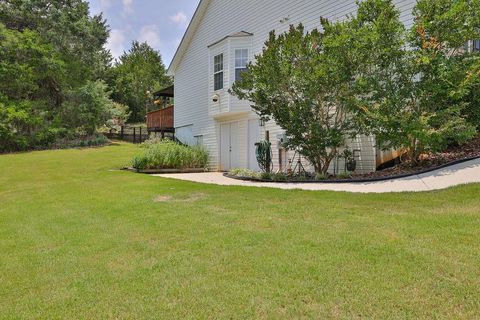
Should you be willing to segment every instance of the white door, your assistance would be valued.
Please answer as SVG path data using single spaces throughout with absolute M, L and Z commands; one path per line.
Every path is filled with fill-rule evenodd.
M 230 158 L 230 168 L 228 169 L 236 168 L 240 168 L 241 166 L 241 160 L 242 156 L 240 153 L 240 146 L 242 138 L 241 136 L 240 123 L 238 122 L 234 122 L 230 123 Z
M 241 135 L 239 122 L 234 122 L 228 123 L 221 124 L 220 129 L 220 162 L 222 171 L 227 171 L 233 168 L 238 168 L 241 166 L 240 161 L 241 157 L 240 153 L 240 149 Z
M 257 120 L 249 120 L 248 125 L 248 153 L 249 151 L 248 158 L 248 168 L 255 171 L 259 171 L 260 170 L 256 157 L 256 148 L 255 144 L 259 142 L 260 142 L 260 128 L 259 121 Z

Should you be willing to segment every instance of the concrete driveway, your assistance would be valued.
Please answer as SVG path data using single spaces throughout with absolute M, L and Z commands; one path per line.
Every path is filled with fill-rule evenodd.
M 393 180 L 375 182 L 355 183 L 270 183 L 242 181 L 224 177 L 222 173 L 215 172 L 207 173 L 181 174 L 163 174 L 154 176 L 208 184 L 235 186 L 260 187 L 264 187 L 284 189 L 319 190 L 338 191 L 362 193 L 414 192 L 418 192 L 445 189 L 454 186 L 471 183 L 480 183 L 480 159 L 477 159 L 427 173 L 399 179 Z

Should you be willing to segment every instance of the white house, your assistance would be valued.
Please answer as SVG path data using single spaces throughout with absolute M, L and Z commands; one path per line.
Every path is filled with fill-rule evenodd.
M 262 124 L 251 110 L 249 102 L 238 100 L 227 92 L 241 71 L 254 56 L 261 51 L 270 31 L 275 29 L 277 33 L 288 31 L 289 25 L 303 23 L 308 30 L 319 26 L 320 16 L 333 20 L 342 19 L 356 11 L 355 0 L 201 0 L 197 9 L 169 68 L 169 73 L 174 76 L 175 92 L 175 126 L 177 138 L 188 144 L 202 144 L 211 154 L 211 170 L 227 170 L 238 167 L 254 169 L 258 168 L 255 156 L 255 143 L 264 138 L 268 133 L 273 149 L 273 160 L 275 169 L 285 169 L 294 158 L 294 151 L 283 150 L 280 141 L 284 137 L 282 129 L 273 122 Z M 357 150 L 358 170 L 362 172 L 374 171 L 379 161 L 388 156 L 376 149 L 374 137 L 361 137 L 351 143 L 351 149 Z M 416 0 L 394 0 L 395 5 L 402 11 L 401 19 L 407 26 L 412 24 L 413 20 L 411 13 Z M 343 168 L 343 164 L 335 162 L 332 166 Z

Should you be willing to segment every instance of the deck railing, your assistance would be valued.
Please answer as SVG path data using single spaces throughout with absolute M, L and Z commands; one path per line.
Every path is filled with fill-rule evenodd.
M 147 127 L 149 130 L 153 130 L 170 129 L 174 127 L 174 109 L 173 105 L 168 107 L 160 110 L 154 111 L 147 113 Z

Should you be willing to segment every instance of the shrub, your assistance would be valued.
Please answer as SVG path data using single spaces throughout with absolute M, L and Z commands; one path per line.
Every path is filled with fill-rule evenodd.
M 322 181 L 327 180 L 328 178 L 328 174 L 319 173 L 321 174 L 316 174 L 315 179 L 315 180 Z
M 110 105 L 109 113 L 110 117 L 110 119 L 106 121 L 106 127 L 110 129 L 116 129 L 124 125 L 128 119 L 131 113 L 128 106 L 119 103 L 113 102 Z
M 309 180 L 308 176 L 306 175 L 300 174 L 302 175 L 297 175 L 292 177 L 292 180 L 297 181 L 305 181 Z
M 155 145 L 163 142 L 165 140 L 153 133 L 148 137 L 150 138 L 141 144 L 140 145 L 141 148 L 143 148 L 147 149 L 154 146 Z
M 261 173 L 252 170 L 240 168 L 234 168 L 229 171 L 229 174 L 236 177 L 251 178 L 261 178 Z
M 79 137 L 74 137 L 68 136 L 62 139 L 58 139 L 54 142 L 46 146 L 51 149 L 61 149 L 74 148 L 93 147 L 102 146 L 110 143 L 107 137 L 101 134 L 94 134 L 94 135 Z
M 341 172 L 343 173 L 339 173 L 336 177 L 338 179 L 344 180 L 349 179 L 353 178 L 352 177 L 348 172 Z
M 138 170 L 140 170 L 147 169 L 148 163 L 148 159 L 145 157 L 135 156 L 132 160 L 132 167 Z
M 153 142 L 149 141 L 141 145 L 143 151 L 133 159 L 131 164 L 133 168 L 141 170 L 144 169 L 175 169 L 198 168 L 206 168 L 208 164 L 209 156 L 207 151 L 200 147 L 193 147 L 185 146 L 168 140 L 164 140 L 159 142 Z
M 267 172 L 262 172 L 261 175 L 261 179 L 266 180 L 272 180 L 273 173 Z
M 261 179 L 265 180 L 269 180 L 279 182 L 284 182 L 289 180 L 287 175 L 286 175 L 283 173 L 269 173 L 265 172 L 261 174 Z
M 272 180 L 275 181 L 280 182 L 284 182 L 288 180 L 287 174 L 286 176 L 284 173 L 274 173 L 271 177 Z

